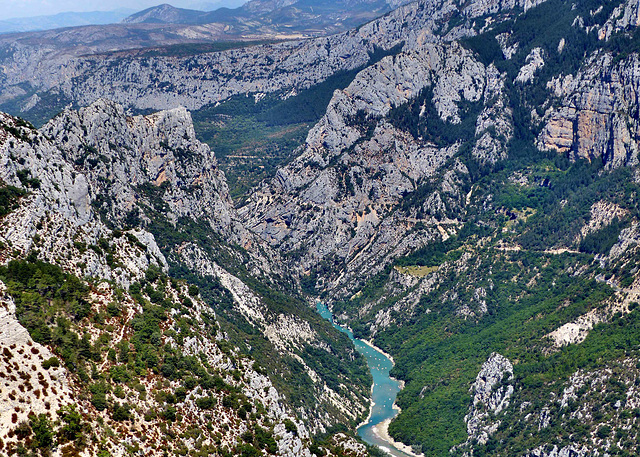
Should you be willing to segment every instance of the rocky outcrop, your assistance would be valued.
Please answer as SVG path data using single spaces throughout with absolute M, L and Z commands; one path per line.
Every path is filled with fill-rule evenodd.
M 591 310 L 591 311 L 579 317 L 571 322 L 564 324 L 549 334 L 549 338 L 552 340 L 555 347 L 561 347 L 572 344 L 578 344 L 584 341 L 588 335 L 590 330 L 597 324 L 607 321 L 606 314 L 601 310 Z
M 526 455 L 526 457 L 585 457 L 591 455 L 592 451 L 585 447 L 581 447 L 571 445 L 563 447 L 554 446 L 550 447 L 546 446 L 535 449 Z
M 483 365 L 471 389 L 473 400 L 470 412 L 465 418 L 469 440 L 484 444 L 499 426 L 500 420 L 494 418 L 509 406 L 510 400 L 514 392 L 513 381 L 513 366 L 509 360 L 497 353 L 493 353 Z
M 581 229 L 580 236 L 583 238 L 589 234 L 596 232 L 609 224 L 616 219 L 621 220 L 628 215 L 628 211 L 622 208 L 617 204 L 605 201 L 598 201 L 591 206 L 589 219 L 585 226 Z
M 640 2 L 637 0 L 627 0 L 615 8 L 614 8 L 605 24 L 598 29 L 598 38 L 601 40 L 608 40 L 615 33 L 631 29 L 640 25 Z
M 80 276 L 90 275 L 116 281 L 126 286 L 142 274 L 152 264 L 166 268 L 166 261 L 158 248 L 152 235 L 142 230 L 133 231 L 127 235 L 136 240 L 140 246 L 132 249 L 128 238 L 114 235 L 93 210 L 93 201 L 90 190 L 91 185 L 86 175 L 77 172 L 66 159 L 53 141 L 23 122 L 1 113 L 0 118 L 0 179 L 6 184 L 24 188 L 28 193 L 22 199 L 18 208 L 0 220 L 0 224 L 3 228 L 0 240 L 16 255 L 24 256 L 36 249 L 41 259 L 62 265 L 68 270 Z M 103 248 L 93 250 L 86 247 L 101 244 L 110 251 L 111 258 Z M 120 266 L 114 269 L 108 264 L 114 262 Z M 6 250 L 3 259 L 7 258 Z
M 544 66 L 543 50 L 539 47 L 533 49 L 526 58 L 526 64 L 520 70 L 516 78 L 516 81 L 523 84 L 532 82 L 537 71 Z
M 515 42 L 516 43 L 510 43 L 511 34 L 506 32 L 495 36 L 497 40 L 502 52 L 505 59 L 510 60 L 519 49 L 519 43 Z
M 512 109 L 509 105 L 509 101 L 505 91 L 505 76 L 500 74 L 493 64 L 486 68 L 486 82 L 483 99 L 484 108 L 477 117 L 475 133 L 476 139 L 472 154 L 480 162 L 484 164 L 493 164 L 507 157 L 507 145 L 513 135 L 513 126 Z

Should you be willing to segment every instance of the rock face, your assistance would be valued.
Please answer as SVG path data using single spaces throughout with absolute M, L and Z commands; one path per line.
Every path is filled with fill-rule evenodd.
M 152 235 L 143 231 L 136 232 L 145 252 L 131 256 L 126 250 L 130 247 L 123 239 L 113 240 L 114 254 L 123 258 L 125 267 L 112 269 L 108 264 L 105 253 L 86 249 L 86 245 L 98 244 L 98 240 L 105 237 L 110 238 L 112 232 L 93 211 L 89 179 L 83 174 L 77 173 L 71 164 L 65 160 L 55 144 L 30 126 L 23 125 L 10 116 L 2 114 L 0 120 L 2 127 L 0 131 L 0 178 L 6 184 L 24 187 L 30 191 L 21 201 L 20 207 L 1 220 L 0 224 L 4 227 L 1 237 L 3 243 L 23 256 L 33 249 L 37 249 L 41 258 L 50 261 L 59 258 L 66 269 L 80 276 L 89 275 L 111 280 L 127 285 L 153 264 L 166 268 L 166 262 L 159 250 Z M 73 240 L 81 240 L 85 247 L 73 244 Z
M 335 92 L 324 117 L 312 128 L 298 157 L 290 164 L 278 171 L 276 177 L 253 193 L 249 202 L 238 211 L 249 228 L 278 249 L 298 253 L 303 270 L 316 269 L 321 262 L 333 256 L 347 263 L 349 273 L 330 287 L 339 288 L 354 278 L 375 274 L 391 258 L 441 236 L 439 224 L 456 224 L 448 216 L 445 202 L 460 202 L 459 181 L 467 172 L 466 167 L 455 160 L 447 172 L 442 172 L 442 166 L 449 164 L 466 138 L 457 137 L 448 144 L 436 144 L 427 138 L 410 134 L 396 121 L 393 112 L 410 103 L 416 106 L 416 118 L 410 121 L 418 123 L 429 106 L 441 123 L 458 126 L 468 114 L 460 111 L 461 103 L 472 104 L 478 112 L 474 130 L 466 134 L 473 138 L 473 155 L 483 162 L 493 163 L 505 156 L 505 145 L 512 134 L 511 114 L 504 91 L 504 80 L 494 66 L 485 67 L 469 52 L 456 43 L 440 45 L 429 44 L 386 58 L 361 72 L 345 90 Z M 394 207 L 408 194 L 427 182 L 435 182 L 434 191 L 417 211 L 399 211 Z M 425 231 L 412 230 L 418 221 L 426 227 Z
M 564 153 L 569 152 L 572 157 L 593 160 L 602 160 L 610 169 L 625 165 L 630 166 L 638 164 L 638 136 L 640 132 L 638 122 L 638 95 L 640 88 L 640 65 L 637 54 L 633 54 L 621 61 L 615 62 L 610 54 L 601 52 L 593 55 L 588 63 L 575 75 L 560 76 L 549 83 L 549 88 L 561 102 L 559 108 L 550 108 L 544 116 L 544 126 L 538 138 L 539 147 Z
M 615 33 L 631 29 L 640 25 L 640 2 L 637 0 L 628 0 L 616 7 L 612 12 L 606 23 L 598 30 L 598 38 L 601 40 L 607 40 Z

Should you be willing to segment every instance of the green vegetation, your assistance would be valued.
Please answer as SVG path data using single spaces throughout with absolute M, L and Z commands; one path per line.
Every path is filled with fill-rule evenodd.
M 16 314 L 21 324 L 27 328 L 34 340 L 40 343 L 61 345 L 63 358 L 67 364 L 76 363 L 78 356 L 91 359 L 90 348 L 86 347 L 86 342 L 70 329 L 71 322 L 65 316 L 69 316 L 76 323 L 88 316 L 90 307 L 87 301 L 88 287 L 76 277 L 64 273 L 59 267 L 39 261 L 34 262 L 13 260 L 8 265 L 0 267 L 0 277 L 5 283 L 16 304 Z
M 564 272 L 578 259 L 571 256 L 541 257 L 535 254 L 515 253 L 499 256 L 494 251 L 476 252 L 483 265 L 470 276 L 468 272 L 460 276 L 454 275 L 440 284 L 438 290 L 423 297 L 408 323 L 395 332 L 386 332 L 376 338 L 376 342 L 391 350 L 398 361 L 393 373 L 409 382 L 398 398 L 398 403 L 404 413 L 391 426 L 391 432 L 414 444 L 420 444 L 427 455 L 439 455 L 466 438 L 466 428 L 462 419 L 468 410 L 469 402 L 468 386 L 492 351 L 497 351 L 513 360 L 519 360 L 519 368 L 530 360 L 537 362 L 539 351 L 532 350 L 546 334 L 555 329 L 559 322 L 570 320 L 585 312 L 596 303 L 601 303 L 610 293 L 607 287 L 591 281 L 580 282 Z M 455 311 L 464 304 L 474 305 L 474 287 L 484 287 L 488 312 L 480 319 L 465 319 Z M 535 288 L 529 288 L 525 285 L 536 275 L 542 276 Z M 460 296 L 454 301 L 445 299 L 449 290 L 455 290 Z M 416 441 L 416 424 L 426 424 L 430 427 L 418 429 Z M 575 368 L 576 364 L 568 364 L 567 375 Z M 562 303 L 566 307 L 557 312 Z M 433 312 L 424 315 L 427 308 Z M 491 289 L 491 283 L 498 286 Z
M 16 174 L 22 185 L 29 188 L 38 189 L 40 186 L 40 180 L 37 178 L 31 177 L 31 170 L 23 169 L 17 171 Z
M 459 107 L 461 122 L 457 124 L 447 121 L 442 121 L 436 110 L 435 106 L 431 101 L 433 97 L 433 88 L 429 86 L 421 91 L 419 95 L 406 103 L 392 109 L 387 115 L 389 122 L 397 128 L 409 132 L 414 138 L 433 143 L 440 148 L 460 141 L 464 142 L 474 138 L 476 119 L 482 107 L 482 103 L 460 102 Z
M 329 385 L 343 393 L 354 388 L 363 398 L 367 398 L 371 379 L 365 362 L 357 353 L 346 335 L 341 334 L 304 303 L 290 278 L 257 279 L 247 268 L 253 260 L 245 250 L 237 246 L 231 246 L 220 238 L 205 222 L 195 222 L 189 219 L 181 219 L 175 227 L 167 222 L 163 214 L 162 189 L 155 189 L 149 195 L 153 207 L 145 208 L 152 223 L 148 228 L 154 235 L 159 246 L 170 262 L 172 277 L 180 278 L 198 287 L 197 291 L 205 302 L 214 309 L 223 331 L 229 336 L 231 345 L 239 348 L 240 352 L 234 355 L 228 348 L 222 348 L 233 361 L 241 355 L 259 361 L 261 371 L 269 375 L 279 392 L 283 393 L 291 404 L 296 407 L 316 405 L 319 413 L 325 407 L 329 413 L 340 417 L 340 411 L 330 404 L 318 405 L 316 388 L 303 365 L 295 358 L 279 352 L 270 341 L 243 316 L 234 304 L 231 294 L 216 277 L 196 275 L 175 258 L 174 247 L 185 242 L 196 243 L 212 260 L 243 281 L 266 306 L 268 319 L 276 320 L 280 314 L 296 316 L 312 325 L 318 334 L 321 346 L 331 347 L 331 351 L 305 346 L 296 352 Z M 141 291 L 145 291 L 150 299 L 159 300 L 154 293 L 143 286 L 134 284 L 130 291 L 135 298 Z M 192 289 L 189 294 L 195 296 L 196 289 Z M 153 352 L 151 343 L 148 351 Z
M 18 208 L 20 199 L 27 194 L 24 190 L 5 184 L 0 180 L 0 218 L 5 216 L 13 211 Z
M 41 456 L 49 455 L 54 446 L 71 444 L 77 453 L 86 446 L 91 430 L 90 426 L 78 411 L 75 403 L 63 407 L 57 411 L 59 420 L 53 423 L 48 413 L 31 414 L 28 421 L 20 422 L 13 431 L 19 442 L 16 450 L 18 455 Z
M 483 172 L 472 185 L 475 202 L 493 201 L 490 211 L 471 205 L 466 210 L 466 225 L 445 242 L 436 241 L 395 262 L 396 270 L 408 274 L 438 270 L 437 288 L 422 296 L 415 309 L 408 313 L 392 311 L 390 317 L 396 325 L 377 331 L 374 342 L 395 356 L 396 364 L 392 374 L 407 382 L 397 400 L 403 412 L 390 426 L 391 435 L 407 443 L 419 446 L 427 456 L 443 455 L 467 438 L 464 417 L 470 405 L 469 385 L 492 352 L 499 352 L 514 362 L 516 395 L 513 405 L 528 401 L 536 405 L 553 394 L 561 396 L 561 387 L 576 370 L 597 368 L 631 354 L 640 355 L 640 335 L 637 311 L 596 328 L 583 344 L 569 346 L 545 356 L 549 341 L 545 336 L 563 324 L 606 304 L 613 292 L 608 286 L 595 280 L 596 276 L 614 274 L 628 285 L 632 279 L 636 257 L 630 255 L 610 265 L 604 273 L 591 254 L 607 253 L 631 218 L 638 219 L 638 211 L 633 203 L 640 188 L 626 169 L 603 173 L 600 165 L 580 162 L 572 164 L 559 157 L 549 160 L 543 152 L 526 159 L 511 161 L 491 172 Z M 364 284 L 358 285 L 353 296 L 335 304 L 335 312 L 352 314 L 373 302 L 377 304 L 351 325 L 358 336 L 369 336 L 368 324 L 380 309 L 389 307 L 403 297 L 388 294 L 391 268 L 387 268 Z M 513 455 L 497 449 L 522 453 L 545 440 L 528 425 L 517 422 L 523 417 L 513 410 L 494 440 L 479 448 L 480 455 Z M 580 230 L 589 217 L 591 205 L 601 200 L 616 203 L 628 213 L 624 220 L 615 219 L 601 229 L 579 239 Z M 578 424 L 558 423 L 543 436 L 562 436 L 566 445 L 570 436 L 561 427 L 578 430 Z M 515 185 L 508 179 L 515 171 L 526 177 L 527 184 Z M 498 249 L 503 244 L 520 246 L 521 250 L 507 251 Z M 584 430 L 597 430 L 595 421 Z M 582 267 L 581 275 L 573 274 Z M 471 260 L 463 260 L 466 252 Z
M 607 254 L 617 241 L 621 231 L 627 224 L 615 217 L 609 224 L 597 231 L 589 234 L 581 241 L 579 247 L 580 251 L 595 254 Z
M 426 276 L 433 272 L 438 270 L 438 266 L 419 266 L 405 266 L 401 267 L 396 265 L 396 270 L 402 274 L 405 274 L 416 277 L 421 278 Z
M 232 116 L 217 114 L 215 109 L 204 108 L 193 113 L 194 124 L 199 139 L 207 143 L 214 151 L 229 181 L 231 196 L 235 199 L 241 198 L 254 185 L 261 180 L 273 174 L 278 166 L 293 158 L 293 152 L 304 140 L 311 126 L 308 122 L 285 126 L 277 125 L 267 125 L 266 122 L 257 120 L 255 115 L 236 115 Z M 253 105 L 253 98 L 248 99 Z

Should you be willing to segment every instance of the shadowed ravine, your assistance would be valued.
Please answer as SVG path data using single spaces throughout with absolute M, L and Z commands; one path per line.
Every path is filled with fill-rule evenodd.
M 340 326 L 335 323 L 331 312 L 324 303 L 317 303 L 317 310 L 322 317 L 332 322 L 335 328 L 346 334 L 353 341 L 357 351 L 365 357 L 373 379 L 372 399 L 373 403 L 369 419 L 357 429 L 359 435 L 365 442 L 379 447 L 394 457 L 411 457 L 411 455 L 398 449 L 391 442 L 376 434 L 375 429 L 386 421 L 390 421 L 398 414 L 398 410 L 393 407 L 397 395 L 401 388 L 401 384 L 398 380 L 391 378 L 389 374 L 394 362 L 377 348 L 359 339 L 355 339 L 351 330 Z

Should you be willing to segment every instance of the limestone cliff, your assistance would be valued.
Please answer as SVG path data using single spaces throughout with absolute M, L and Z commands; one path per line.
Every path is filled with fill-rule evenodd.
M 413 122 L 419 122 L 430 104 L 442 124 L 459 125 L 467 114 L 459 109 L 463 103 L 475 105 L 478 118 L 473 121 L 473 155 L 480 161 L 493 163 L 505 157 L 505 144 L 511 135 L 511 121 L 502 77 L 493 66 L 485 67 L 468 51 L 454 43 L 441 45 L 428 44 L 383 60 L 361 72 L 344 91 L 336 91 L 323 118 L 311 130 L 297 159 L 278 171 L 275 178 L 258 189 L 240 212 L 250 229 L 281 250 L 297 253 L 304 270 L 317 268 L 322 261 L 333 257 L 347 264 L 346 274 L 338 281 L 348 283 L 355 275 L 366 276 L 377 273 L 387 261 L 442 235 L 441 225 L 456 227 L 455 219 L 449 217 L 443 201 L 460 204 L 459 180 L 468 172 L 463 164 L 453 159 L 466 138 L 457 138 L 449 143 L 436 144 L 430 139 L 412 135 L 396 122 L 390 112 L 418 99 L 422 105 L 421 112 Z M 405 196 L 430 181 L 434 181 L 434 192 L 417 211 L 399 211 L 396 206 Z M 434 95 L 430 98 L 420 98 L 426 89 Z M 415 230 L 417 224 L 427 229 Z M 452 166 L 444 172 L 445 163 Z M 341 287 L 339 282 L 329 287 Z
M 610 168 L 627 165 L 632 166 L 638 163 L 638 137 L 640 130 L 637 121 L 640 66 L 636 53 L 618 62 L 607 52 L 598 52 L 591 56 L 588 61 L 576 75 L 561 75 L 551 81 L 548 86 L 554 97 L 560 101 L 559 106 L 548 109 L 544 117 L 544 126 L 538 138 L 538 147 L 555 150 L 561 153 L 570 153 L 572 157 L 593 160 L 600 160 Z
M 140 206 L 153 207 L 157 202 L 152 201 L 155 196 L 168 206 L 164 214 L 174 225 L 182 218 L 206 220 L 212 228 L 236 240 L 243 239 L 242 229 L 237 222 L 229 196 L 224 175 L 218 168 L 214 154 L 207 146 L 197 141 L 189 113 L 183 108 L 158 113 L 147 116 L 127 117 L 122 106 L 104 100 L 100 100 L 78 111 L 67 109 L 42 128 L 43 133 L 54 140 L 67 160 L 71 161 L 88 175 L 91 186 L 92 200 L 98 200 L 97 209 L 112 222 L 122 224 L 127 217 L 146 217 Z

